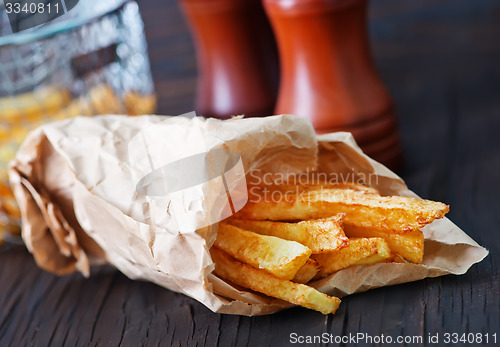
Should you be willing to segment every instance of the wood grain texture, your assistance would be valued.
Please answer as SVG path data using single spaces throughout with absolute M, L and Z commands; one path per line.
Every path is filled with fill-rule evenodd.
M 491 0 L 438 0 L 412 1 L 378 0 L 371 2 L 371 32 L 373 53 L 380 73 L 395 101 L 400 123 L 406 163 L 402 175 L 411 189 L 422 196 L 443 201 L 451 206 L 449 217 L 478 242 L 490 250 L 490 255 L 463 276 L 448 276 L 374 290 L 345 298 L 336 314 L 328 317 L 306 309 L 294 308 L 272 315 L 253 318 L 214 314 L 194 300 L 149 283 L 130 280 L 111 268 L 97 269 L 88 280 L 77 274 L 57 277 L 38 269 L 25 248 L 4 246 L 0 250 L 0 346 L 215 346 L 288 346 L 290 334 L 317 335 L 324 333 L 339 335 L 366 333 L 371 335 L 416 336 L 448 332 L 497 334 L 500 341 L 500 187 L 500 44 L 500 2 Z M 187 27 L 173 0 L 156 1 L 142 0 L 140 4 L 145 23 L 154 78 L 159 100 L 159 114 L 177 114 L 192 111 L 196 82 L 196 67 L 193 47 Z

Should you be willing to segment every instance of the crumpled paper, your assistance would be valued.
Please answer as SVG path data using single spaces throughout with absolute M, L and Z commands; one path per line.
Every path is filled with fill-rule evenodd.
M 303 118 L 287 115 L 248 119 L 234 118 L 230 120 L 153 116 L 129 117 L 112 115 L 90 118 L 82 117 L 49 124 L 31 132 L 9 167 L 10 180 L 22 213 L 22 237 L 40 268 L 59 274 L 79 271 L 88 277 L 91 265 L 110 263 L 130 278 L 146 280 L 196 299 L 215 312 L 245 315 L 270 314 L 292 305 L 236 287 L 212 274 L 214 267 L 209 251 L 217 233 L 217 223 L 212 223 L 228 209 L 220 208 L 220 197 L 228 191 L 227 182 L 209 177 L 205 182 L 166 197 L 153 197 L 137 193 L 137 185 L 147 172 L 164 165 L 175 165 L 180 159 L 217 148 L 225 148 L 239 153 L 244 174 L 232 178 L 237 186 L 250 172 L 296 174 L 313 170 L 334 175 L 343 180 L 366 183 L 379 189 L 383 195 L 415 196 L 398 176 L 363 154 L 349 133 L 315 134 L 311 124 Z M 446 218 L 442 218 L 423 228 L 425 239 L 425 253 L 423 264 L 387 263 L 351 267 L 309 284 L 328 294 L 342 296 L 374 288 L 449 274 L 464 274 L 471 265 L 482 260 L 489 253 Z M 183 170 L 179 176 L 187 179 L 200 174 L 200 170 Z

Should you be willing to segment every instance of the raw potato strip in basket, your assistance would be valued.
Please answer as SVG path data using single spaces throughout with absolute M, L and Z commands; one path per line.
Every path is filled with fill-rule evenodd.
M 235 219 L 226 220 L 227 222 L 238 227 L 263 235 L 273 236 L 292 241 L 298 242 L 310 248 L 313 254 L 329 251 L 334 251 L 342 248 L 348 245 L 348 240 L 342 228 L 342 220 L 345 214 L 339 214 L 332 217 L 323 219 L 304 221 L 296 223 L 289 223 L 270 221 L 259 221 Z
M 240 286 L 298 305 L 318 311 L 324 314 L 335 313 L 340 303 L 340 299 L 335 297 L 331 297 L 309 286 L 278 278 L 264 271 L 258 270 L 246 264 L 240 262 L 232 258 L 226 253 L 216 247 L 212 247 L 211 252 L 212 258 L 215 264 L 215 273 L 220 277 Z
M 347 236 L 355 238 L 364 237 L 377 237 L 385 239 L 392 251 L 413 263 L 420 263 L 423 261 L 424 249 L 424 236 L 422 231 L 416 230 L 405 233 L 397 233 L 392 231 L 380 230 L 350 225 L 344 226 L 344 230 Z
M 276 237 L 260 235 L 222 222 L 219 227 L 214 245 L 221 249 L 236 259 L 248 264 L 256 268 L 262 269 L 280 278 L 289 280 L 293 279 L 297 272 L 306 262 L 311 254 L 311 250 L 297 242 L 284 240 Z
M 277 201 L 262 200 L 258 202 L 250 202 L 234 216 L 241 219 L 266 220 L 303 220 L 325 218 L 340 213 L 346 213 L 343 224 L 375 228 L 380 230 L 391 230 L 401 233 L 419 229 L 434 220 L 441 218 L 449 211 L 449 207 L 443 203 L 420 199 L 396 196 L 386 197 L 376 195 L 350 189 L 324 189 L 316 191 L 309 191 L 300 193 L 286 194 Z
M 317 278 L 325 277 L 336 271 L 355 265 L 364 265 L 377 263 L 389 260 L 393 257 L 386 241 L 381 238 L 351 238 L 348 246 L 338 251 L 327 253 L 318 254 L 313 256 L 320 266 L 317 276 Z

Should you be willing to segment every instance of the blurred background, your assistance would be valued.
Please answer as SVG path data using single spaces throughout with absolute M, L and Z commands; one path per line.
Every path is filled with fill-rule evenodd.
M 83 0 L 70 10 L 68 6 L 76 1 L 67 1 L 64 10 L 61 1 L 44 0 L 38 4 L 26 1 L 17 9 L 8 2 L 0 2 L 0 241 L 10 235 L 9 231 L 15 234 L 19 231 L 20 214 L 8 183 L 8 164 L 30 131 L 45 123 L 80 116 L 90 116 L 102 114 L 124 114 L 133 115 L 154 113 L 156 108 L 156 101 L 147 52 L 144 29 L 137 2 L 125 0 Z M 38 16 L 50 13 L 59 17 L 41 26 L 33 27 L 33 23 L 39 23 Z M 20 16 L 11 16 L 17 11 Z
M 493 0 L 420 0 L 416 1 L 374 0 L 369 2 L 369 32 L 372 51 L 377 68 L 395 103 L 400 127 L 404 135 L 402 139 L 406 160 L 407 173 L 411 173 L 444 155 L 442 145 L 451 143 L 449 127 L 461 127 L 460 137 L 468 130 L 474 138 L 480 130 L 480 124 L 500 127 L 500 2 Z M 161 2 L 142 0 L 138 2 L 143 16 L 153 78 L 158 98 L 158 113 L 163 114 L 181 114 L 192 110 L 195 97 L 197 76 L 195 51 L 188 26 L 175 0 L 165 0 Z M 415 144 L 422 141 L 436 144 L 419 149 L 415 148 Z M 461 124 L 460 119 L 468 120 Z

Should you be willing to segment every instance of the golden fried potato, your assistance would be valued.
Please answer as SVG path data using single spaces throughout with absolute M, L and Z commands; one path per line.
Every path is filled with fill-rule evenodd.
M 303 184 L 291 184 L 293 183 L 267 185 L 263 184 L 255 185 L 250 184 L 249 190 L 251 193 L 252 189 L 256 194 L 264 192 L 265 188 L 268 192 L 279 191 L 284 193 L 288 192 L 293 193 L 298 193 L 308 191 L 315 191 L 325 189 L 349 189 L 363 192 L 376 195 L 380 195 L 380 192 L 375 188 L 355 183 L 346 182 L 344 183 L 336 183 L 334 184 L 326 182 L 321 182 L 311 181 L 311 183 Z
M 299 269 L 304 265 L 311 254 L 311 250 L 297 242 L 284 240 L 276 237 L 261 235 L 224 223 L 220 223 L 216 240 L 214 244 L 221 249 L 236 259 L 248 264 L 256 268 L 269 272 L 277 277 L 289 280 L 293 279 Z
M 325 277 L 336 271 L 346 268 L 353 265 L 358 265 L 371 264 L 386 261 L 392 257 L 390 249 L 386 241 L 381 238 L 351 238 L 348 246 L 338 251 L 314 255 L 313 259 L 317 261 L 320 267 L 320 268 L 316 277 L 319 278 Z
M 140 94 L 135 91 L 128 91 L 123 98 L 123 102 L 125 106 L 126 112 L 129 115 L 138 115 L 151 114 L 155 112 L 156 106 L 156 96 L 153 94 Z
M 339 214 L 332 217 L 323 219 L 304 221 L 296 223 L 290 223 L 267 221 L 260 221 L 233 219 L 226 220 L 228 223 L 259 234 L 273 236 L 292 241 L 298 242 L 310 248 L 313 254 L 318 253 L 337 250 L 347 246 L 348 242 L 348 238 L 346 237 L 342 228 L 342 220 L 345 214 Z
M 109 85 L 103 84 L 101 85 L 97 85 L 91 88 L 88 93 L 93 115 L 94 114 L 123 114 L 124 108 L 121 103 L 114 91 Z
M 90 116 L 94 113 L 91 108 L 90 103 L 85 96 L 83 96 L 73 100 L 70 104 L 63 109 L 53 115 L 54 120 L 60 120 L 77 117 L 78 116 Z
M 367 227 L 384 230 L 393 230 L 397 232 L 408 232 L 420 228 L 436 219 L 442 218 L 449 210 L 448 206 L 443 203 L 420 199 L 396 196 L 384 197 L 360 191 L 349 189 L 321 189 L 323 190 L 310 191 L 299 193 L 285 194 L 278 200 L 249 201 L 242 210 L 235 214 L 235 218 L 259 220 L 276 220 L 313 219 L 326 218 L 339 213 L 346 213 L 343 224 Z
M 69 103 L 70 98 L 70 94 L 66 89 L 57 87 L 44 87 L 35 91 L 8 97 L 4 97 L 0 98 L 0 113 L 2 117 L 2 121 L 6 122 L 11 125 L 18 123 L 26 125 L 27 121 L 32 122 L 41 120 L 45 117 L 49 117 Z
M 319 268 L 319 264 L 314 260 L 312 259 L 308 259 L 306 263 L 298 270 L 295 276 L 292 281 L 298 283 L 306 284 L 307 283 L 315 277 L 318 272 Z
M 346 225 L 344 228 L 345 232 L 348 237 L 379 237 L 385 239 L 391 250 L 395 253 L 400 255 L 409 261 L 415 263 L 420 263 L 423 261 L 424 249 L 424 237 L 422 231 L 417 230 L 402 234 L 384 230 L 379 230 L 372 228 L 361 227 L 352 225 Z
M 340 299 L 326 295 L 311 287 L 301 284 L 278 278 L 264 271 L 258 270 L 246 264 L 244 264 L 232 258 L 226 253 L 216 247 L 212 247 L 211 252 L 212 258 L 215 264 L 215 273 L 222 278 L 239 285 L 264 294 L 273 297 L 298 305 L 315 310 L 319 311 L 324 314 L 335 313 L 340 303 Z

